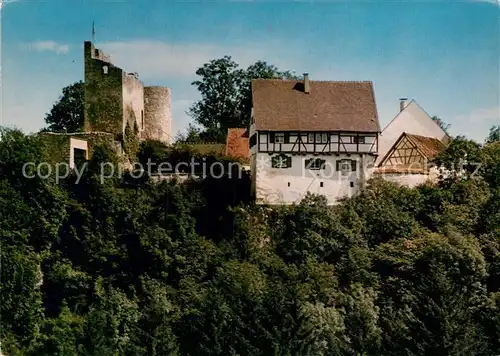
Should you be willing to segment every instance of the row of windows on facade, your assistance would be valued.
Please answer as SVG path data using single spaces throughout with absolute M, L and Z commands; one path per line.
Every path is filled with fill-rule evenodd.
M 329 142 L 328 138 L 329 134 L 327 133 L 308 133 L 307 136 L 307 143 L 325 144 Z M 285 143 L 290 143 L 290 137 L 297 137 L 297 135 L 286 133 L 270 133 L 270 143 L 276 143 L 281 144 Z M 357 144 L 365 144 L 365 137 L 361 136 L 345 136 L 350 138 L 348 143 Z M 250 146 L 253 147 L 257 142 L 257 134 L 254 134 L 250 139 Z
M 336 161 L 336 171 L 347 172 L 355 172 L 357 168 L 357 160 L 341 159 Z M 272 158 L 272 167 L 284 169 L 285 168 L 291 168 L 292 164 L 292 160 L 291 157 L 279 155 Z M 318 158 L 312 158 L 304 161 L 305 169 L 314 170 L 322 170 L 326 169 L 326 160 Z

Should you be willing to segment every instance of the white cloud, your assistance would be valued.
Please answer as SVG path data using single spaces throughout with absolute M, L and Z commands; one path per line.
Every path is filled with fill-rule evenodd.
M 233 46 L 227 46 L 212 44 L 174 44 L 161 41 L 138 39 L 139 40 L 96 43 L 96 47 L 100 48 L 111 56 L 112 62 L 126 71 L 138 72 L 141 79 L 149 85 L 158 82 L 165 83 L 173 89 L 172 112 L 173 117 L 172 128 L 172 135 L 183 132 L 192 120 L 186 112 L 193 103 L 199 99 L 199 93 L 190 84 L 194 78 L 196 70 L 204 64 L 213 59 L 220 58 L 225 55 L 230 55 L 235 62 L 239 64 L 241 68 L 245 68 L 259 60 L 264 60 L 280 68 L 294 70 L 297 64 L 292 48 L 283 48 L 284 44 L 271 42 L 254 44 L 245 44 Z M 294 58 L 294 63 L 290 62 L 289 58 Z
M 21 46 L 23 49 L 40 52 L 46 51 L 50 51 L 54 52 L 58 54 L 64 54 L 68 53 L 69 49 L 69 45 L 65 44 L 61 44 L 54 41 L 48 40 L 46 41 L 37 41 L 26 44 L 24 44 Z
M 473 110 L 468 113 L 458 116 L 450 120 L 452 133 L 464 135 L 477 141 L 482 142 L 488 134 L 490 128 L 494 125 L 500 125 L 500 107 L 492 107 L 490 108 L 481 108 Z
M 197 69 L 202 65 L 212 59 L 219 58 L 225 55 L 230 55 L 240 66 L 244 68 L 258 60 L 264 59 L 280 67 L 280 63 L 275 62 L 265 54 L 270 54 L 272 46 L 268 45 L 245 45 L 233 47 L 205 44 L 172 44 L 160 41 L 140 40 L 122 42 L 108 42 L 95 45 L 110 54 L 112 62 L 126 70 L 138 72 L 141 78 L 148 79 L 194 76 Z
M 470 123 L 477 123 L 481 122 L 481 123 L 485 122 L 487 123 L 500 122 L 500 107 L 495 107 L 491 108 L 486 108 L 476 109 L 467 114 L 459 116 L 457 119 L 462 121 L 466 121 Z

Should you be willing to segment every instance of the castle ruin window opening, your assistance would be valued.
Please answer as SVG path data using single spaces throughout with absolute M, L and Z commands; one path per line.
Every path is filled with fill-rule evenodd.
M 87 151 L 83 149 L 75 148 L 73 148 L 73 153 L 74 167 L 78 169 L 80 169 L 83 165 L 87 159 Z

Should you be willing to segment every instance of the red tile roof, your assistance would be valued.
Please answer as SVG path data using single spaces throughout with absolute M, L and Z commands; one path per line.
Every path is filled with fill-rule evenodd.
M 439 139 L 410 134 L 406 134 L 410 140 L 414 143 L 417 149 L 419 149 L 424 156 L 429 159 L 435 158 L 438 154 L 446 148 L 445 144 L 441 141 Z
M 422 136 L 418 135 L 410 134 L 403 132 L 396 141 L 379 163 L 379 167 L 389 167 L 385 164 L 392 156 L 397 149 L 400 144 L 406 137 L 411 145 L 420 153 L 422 157 L 428 161 L 432 161 L 438 154 L 446 148 L 445 143 L 435 138 Z M 400 165 L 398 166 L 402 166 L 402 169 L 406 169 L 404 166 Z
M 245 160 L 249 160 L 250 156 L 249 140 L 248 133 L 247 129 L 243 128 L 229 128 L 228 131 L 226 142 L 225 154 L 228 156 Z
M 366 82 L 310 81 L 310 93 L 304 93 L 304 86 L 302 81 L 273 79 L 260 79 L 252 81 L 253 113 L 257 130 L 279 131 L 283 130 L 296 131 L 342 131 L 365 132 L 380 132 L 379 124 L 372 83 Z

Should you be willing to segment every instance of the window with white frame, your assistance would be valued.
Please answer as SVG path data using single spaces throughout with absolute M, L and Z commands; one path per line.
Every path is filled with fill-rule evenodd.
M 355 172 L 357 168 L 357 160 L 343 159 L 342 160 L 338 160 L 336 163 L 336 170 L 344 173 L 345 172 Z
M 284 133 L 276 133 L 274 139 L 274 143 L 284 143 L 285 139 L 285 137 Z
M 308 143 L 317 143 L 315 144 L 323 143 L 327 143 L 328 141 L 328 133 L 311 133 L 309 134 L 308 135 Z

